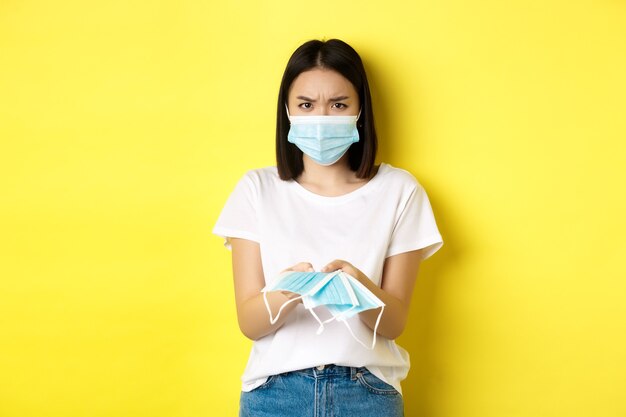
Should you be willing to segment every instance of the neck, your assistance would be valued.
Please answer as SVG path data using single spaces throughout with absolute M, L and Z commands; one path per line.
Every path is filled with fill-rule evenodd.
M 321 187 L 329 186 L 330 187 L 353 182 L 357 179 L 355 174 L 350 168 L 348 162 L 347 153 L 339 161 L 332 165 L 328 166 L 319 165 L 305 154 L 303 158 L 304 169 L 298 180 L 299 183 L 315 184 Z
M 357 177 L 355 172 L 350 169 L 347 155 L 345 155 L 336 163 L 330 166 L 323 166 L 316 163 L 306 155 L 303 156 L 304 170 L 302 174 L 295 180 L 302 186 L 312 192 L 321 195 L 330 197 L 343 195 L 363 186 L 370 179 L 362 179 Z M 376 173 L 379 167 L 375 167 Z

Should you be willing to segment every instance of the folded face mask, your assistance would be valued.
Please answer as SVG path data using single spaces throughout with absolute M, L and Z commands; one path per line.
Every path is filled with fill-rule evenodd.
M 272 324 L 276 323 L 284 307 L 294 301 L 301 299 L 305 308 L 310 312 L 320 325 L 317 332 L 319 335 L 324 329 L 324 324 L 334 320 L 340 321 L 344 323 L 355 340 L 368 349 L 373 349 L 376 342 L 376 333 L 384 308 L 385 304 L 361 283 L 353 277 L 342 271 L 336 271 L 331 273 L 286 271 L 262 289 L 265 304 Z M 381 309 L 375 325 L 371 347 L 367 345 L 357 338 L 348 324 L 347 319 L 361 312 L 377 308 Z M 280 307 L 276 317 L 272 316 L 266 292 L 284 290 L 299 294 L 299 296 L 289 300 Z M 324 321 L 320 320 L 314 309 L 322 305 L 331 313 L 331 318 Z

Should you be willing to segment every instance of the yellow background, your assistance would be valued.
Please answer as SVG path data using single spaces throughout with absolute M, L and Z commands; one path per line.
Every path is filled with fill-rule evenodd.
M 210 231 L 229 193 L 246 170 L 274 164 L 274 123 L 278 86 L 287 59 L 299 44 L 312 38 L 342 38 L 360 51 L 370 77 L 381 146 L 379 160 L 408 169 L 426 186 L 446 245 L 422 266 L 408 328 L 398 342 L 412 353 L 412 372 L 403 385 L 408 416 L 457 417 L 626 416 L 625 196 L 626 136 L 626 4 L 623 0 L 407 1 L 228 2 L 178 1 L 78 1 L 4 0 L 0 2 L 0 417 L 88 416 L 171 417 L 236 416 L 241 374 L 251 345 L 237 330 L 228 252 Z

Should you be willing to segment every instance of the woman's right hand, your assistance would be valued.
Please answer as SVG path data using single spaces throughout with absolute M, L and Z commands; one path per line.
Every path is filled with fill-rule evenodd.
M 280 272 L 283 273 L 288 271 L 303 272 L 314 272 L 312 264 L 308 262 L 300 262 Z M 300 296 L 301 295 L 290 291 L 283 290 L 279 293 L 281 293 L 290 299 L 292 299 Z
M 289 271 L 306 272 L 314 272 L 314 270 L 312 264 L 308 262 L 301 262 L 297 264 L 282 271 L 283 272 Z

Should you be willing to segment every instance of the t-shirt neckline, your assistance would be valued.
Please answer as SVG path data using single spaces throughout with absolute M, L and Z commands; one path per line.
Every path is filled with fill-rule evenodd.
M 368 182 L 356 189 L 345 194 L 337 196 L 325 196 L 312 192 L 304 187 L 295 180 L 291 180 L 291 185 L 299 194 L 308 199 L 324 203 L 339 203 L 351 200 L 365 193 L 377 183 L 378 183 L 380 178 L 387 169 L 387 164 L 381 163 L 376 174 Z

